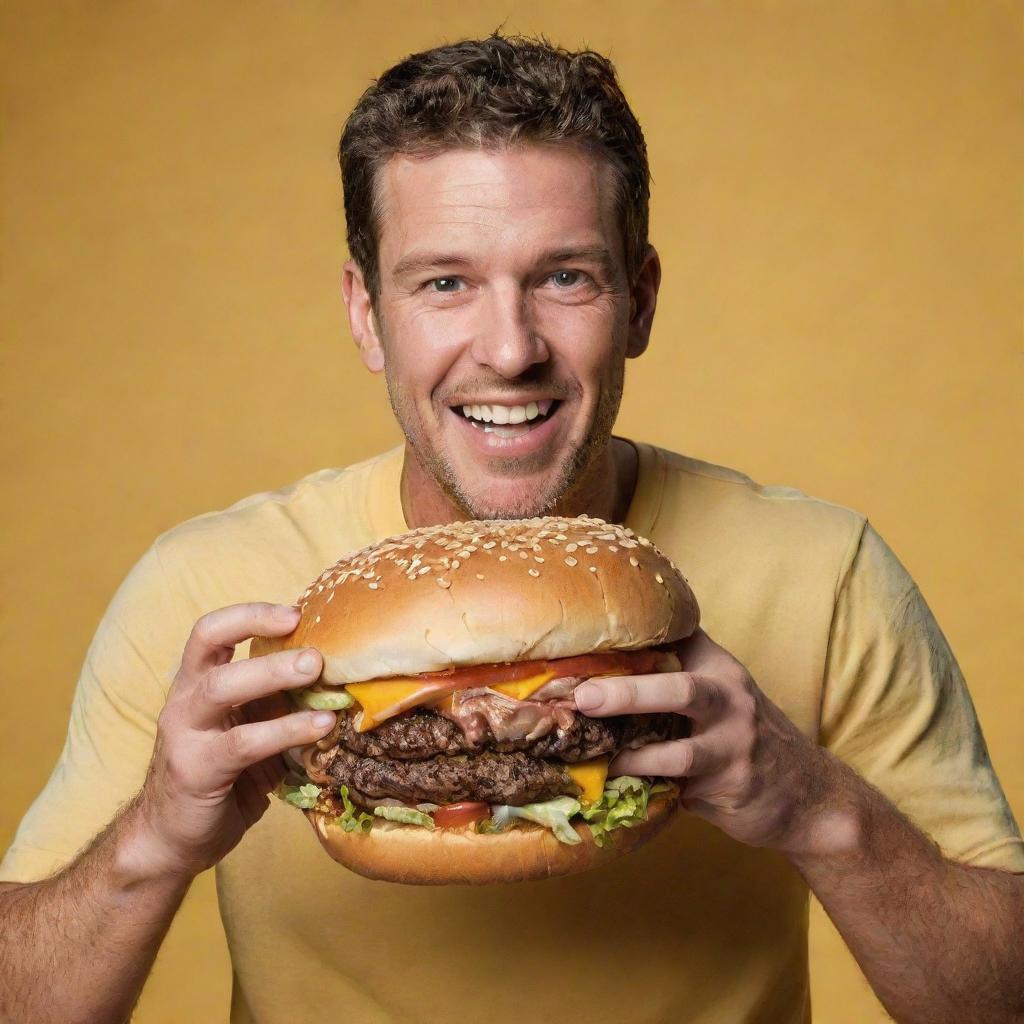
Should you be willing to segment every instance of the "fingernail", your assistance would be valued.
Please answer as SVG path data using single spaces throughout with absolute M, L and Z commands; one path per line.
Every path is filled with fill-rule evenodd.
M 329 726 L 333 726 L 335 719 L 334 713 L 321 711 L 313 715 L 311 720 L 313 726 L 317 729 L 325 729 Z
M 574 689 L 573 694 L 577 708 L 584 711 L 597 709 L 603 702 L 602 695 L 599 687 L 592 683 L 587 682 L 581 684 Z
M 276 605 L 273 610 L 273 615 L 281 621 L 291 621 L 301 612 L 297 606 Z
M 294 663 L 295 668 L 299 673 L 304 674 L 310 673 L 317 668 L 318 660 L 316 654 L 312 651 L 306 650 L 297 657 Z

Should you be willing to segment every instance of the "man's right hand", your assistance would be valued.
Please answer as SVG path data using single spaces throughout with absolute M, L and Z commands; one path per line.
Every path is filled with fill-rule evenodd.
M 267 809 L 270 794 L 286 773 L 283 751 L 315 742 L 334 726 L 334 712 L 295 711 L 281 691 L 309 684 L 319 676 L 323 664 L 319 652 L 309 649 L 285 651 L 231 663 L 235 645 L 256 635 L 283 636 L 293 631 L 300 618 L 295 607 L 262 603 L 236 604 L 209 613 L 197 621 L 184 649 L 182 661 L 158 721 L 156 741 L 146 781 L 130 813 L 133 819 L 121 853 L 136 876 L 178 875 L 190 878 L 220 861 Z

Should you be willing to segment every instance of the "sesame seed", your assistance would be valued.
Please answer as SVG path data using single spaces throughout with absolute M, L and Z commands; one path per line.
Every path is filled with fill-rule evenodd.
M 528 573 L 530 576 L 537 577 L 540 575 L 539 571 L 533 568 L 528 569 Z
M 589 566 L 589 571 L 596 573 L 597 571 L 597 567 L 592 565 L 593 566 Z
M 615 545 L 609 545 L 608 551 L 612 552 L 618 552 L 619 548 Z
M 572 557 L 565 557 L 564 561 L 566 565 L 572 567 L 578 564 L 577 560 Z
M 446 579 L 440 576 L 436 581 L 437 585 L 441 587 L 446 589 L 450 587 L 451 583 Z
M 503 555 L 502 555 L 500 556 L 499 557 L 499 561 L 503 562 L 507 560 L 507 556 Z
M 379 584 L 376 582 L 372 582 L 368 584 L 370 590 L 375 590 L 379 588 Z
M 457 559 L 451 563 L 451 568 L 454 569 L 458 569 L 462 563 Z
M 538 563 L 544 563 L 545 559 L 541 556 L 537 555 L 534 556 L 534 560 Z
M 586 549 L 586 553 L 592 555 L 598 553 L 598 548 L 595 546 L 591 546 Z
M 483 544 L 483 548 L 488 550 L 496 546 L 496 541 L 488 541 Z
M 567 545 L 565 550 L 570 553 L 576 551 L 579 545 L 575 543 L 571 543 Z
M 418 569 L 417 575 L 422 575 L 431 571 L 431 566 L 424 566 Z
M 483 574 L 477 573 L 476 576 L 477 579 L 483 581 L 485 578 Z
M 637 567 L 639 566 L 639 560 L 634 556 L 630 556 L 629 561 L 632 566 Z
M 522 559 L 526 559 L 529 557 L 526 551 L 519 551 L 519 557 Z
M 316 615 L 314 622 L 315 624 L 320 622 L 321 621 L 321 617 L 318 615 L 317 617 Z
M 655 577 L 656 581 L 660 584 L 664 583 L 664 579 L 662 575 L 660 573 L 656 573 Z
M 328 603 L 332 600 L 335 595 L 336 594 L 332 591 L 329 595 L 327 599 L 327 603 Z

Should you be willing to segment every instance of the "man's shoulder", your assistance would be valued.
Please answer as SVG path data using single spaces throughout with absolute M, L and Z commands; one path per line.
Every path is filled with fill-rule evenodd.
M 814 496 L 792 486 L 761 484 L 742 471 L 662 448 L 654 448 L 654 461 L 661 469 L 654 476 L 657 482 L 656 514 L 650 528 L 655 536 L 668 538 L 690 549 L 694 547 L 745 565 L 760 564 L 774 573 L 786 566 L 820 567 L 828 563 L 840 573 L 850 562 L 868 523 L 864 514 L 846 506 Z
M 690 502 L 702 509 L 719 513 L 725 508 L 748 511 L 750 515 L 815 520 L 825 526 L 831 525 L 841 530 L 860 529 L 866 520 L 864 513 L 838 503 L 809 494 L 794 486 L 761 483 L 739 470 L 659 447 L 658 453 L 664 465 L 667 496 L 679 498 L 684 490 Z
M 189 565 L 191 575 L 199 565 L 216 566 L 219 572 L 247 563 L 268 564 L 280 559 L 317 569 L 346 553 L 374 542 L 382 518 L 376 506 L 385 504 L 400 471 L 401 449 L 394 449 L 347 466 L 320 469 L 282 487 L 249 495 L 222 509 L 203 513 L 182 522 L 160 535 L 152 546 L 166 567 Z

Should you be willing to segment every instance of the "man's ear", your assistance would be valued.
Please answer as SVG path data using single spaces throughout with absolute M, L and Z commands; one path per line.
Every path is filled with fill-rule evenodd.
M 360 352 L 363 362 L 371 372 L 378 373 L 384 369 L 384 349 L 379 335 L 377 320 L 362 272 L 354 260 L 350 259 L 344 264 L 342 278 L 342 292 L 347 309 L 351 332 Z
M 630 316 L 626 355 L 630 358 L 639 357 L 646 349 L 649 342 L 661 277 L 660 258 L 653 246 L 648 246 L 647 252 L 639 270 L 636 281 L 631 291 L 630 302 Z

